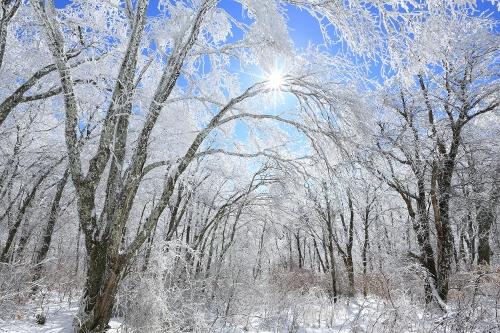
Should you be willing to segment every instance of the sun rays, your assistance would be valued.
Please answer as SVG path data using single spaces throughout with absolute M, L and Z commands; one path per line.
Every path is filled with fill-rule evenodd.
M 275 69 L 267 76 L 267 80 L 266 84 L 269 89 L 273 91 L 280 91 L 283 87 L 285 83 L 285 80 L 283 75 L 280 70 Z

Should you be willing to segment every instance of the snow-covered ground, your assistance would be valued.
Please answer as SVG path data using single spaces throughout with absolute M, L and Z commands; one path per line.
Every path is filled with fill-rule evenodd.
M 396 308 L 382 299 L 375 297 L 364 298 L 360 297 L 348 301 L 343 299 L 336 304 L 317 302 L 310 304 L 295 304 L 292 309 L 285 310 L 286 316 L 277 317 L 264 313 L 244 314 L 246 325 L 224 323 L 220 326 L 215 325 L 196 332 L 233 333 L 273 333 L 284 332 L 307 333 L 374 333 L 457 332 L 453 328 L 450 330 L 439 324 L 446 322 L 446 317 L 438 318 L 425 313 L 418 306 L 410 307 L 406 302 L 406 306 Z M 50 301 L 45 301 L 43 307 L 34 302 L 20 307 L 18 313 L 10 319 L 4 320 L 0 319 L 0 332 L 19 333 L 37 332 L 50 333 L 57 333 L 72 332 L 72 321 L 78 309 L 76 301 L 68 303 L 51 297 Z M 108 333 L 121 333 L 130 332 L 122 322 L 121 318 L 114 318 L 110 323 L 111 328 Z M 43 326 L 36 324 L 35 315 L 42 312 L 46 315 L 46 322 Z M 474 332 L 484 332 L 475 328 Z M 156 331 L 152 330 L 146 333 L 152 333 Z
M 384 322 L 393 317 L 383 301 L 374 297 L 365 298 L 359 297 L 348 301 L 343 299 L 334 305 L 309 304 L 305 306 L 299 306 L 295 310 L 295 315 L 299 318 L 294 326 L 293 332 L 300 333 L 346 333 L 377 332 L 377 325 L 385 326 Z M 263 326 L 261 321 L 257 315 L 241 332 L 262 333 L 289 332 L 282 329 L 272 329 L 264 330 L 256 328 Z M 414 312 L 414 318 L 418 320 L 422 319 L 423 313 L 419 312 Z M 415 332 L 408 323 L 409 332 Z M 400 333 L 408 332 L 397 329 Z M 288 321 L 294 321 L 290 317 Z
M 0 319 L 0 332 L 19 333 L 30 333 L 34 332 L 45 333 L 61 333 L 72 332 L 72 321 L 78 309 L 76 305 L 68 306 L 68 303 L 55 303 L 47 305 L 45 308 L 46 318 L 46 323 L 43 325 L 36 324 L 35 319 L 35 314 L 28 316 L 16 315 L 17 319 L 14 319 L 5 321 Z M 121 323 L 117 320 L 112 320 L 110 323 L 111 328 L 108 332 L 113 333 L 117 333 L 121 332 Z
M 335 306 L 333 318 L 333 322 L 327 323 L 325 318 L 320 317 L 331 310 L 309 308 L 311 320 L 317 322 L 307 327 L 296 328 L 298 333 L 342 333 L 365 332 L 366 328 L 363 324 L 367 318 L 372 319 L 377 313 L 377 302 L 373 300 L 360 302 L 353 301 L 348 304 L 340 304 Z M 71 304 L 54 301 L 44 306 L 44 311 L 46 315 L 46 323 L 43 325 L 36 324 L 35 319 L 36 312 L 34 308 L 30 307 L 26 307 L 26 313 L 30 313 L 30 315 L 24 315 L 18 314 L 16 319 L 6 320 L 0 320 L 0 332 L 19 333 L 29 333 L 33 332 L 48 333 L 57 333 L 72 332 L 72 321 L 78 308 L 75 304 Z M 257 333 L 276 332 L 276 330 L 267 330 L 255 329 L 260 325 L 259 320 L 255 319 L 247 328 L 224 330 L 220 332 L 250 332 Z M 107 332 L 114 333 L 118 333 L 122 332 L 122 325 L 119 319 L 115 318 L 110 323 L 111 329 Z

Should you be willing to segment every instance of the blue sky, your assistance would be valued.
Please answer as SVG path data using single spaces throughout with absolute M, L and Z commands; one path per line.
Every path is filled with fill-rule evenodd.
M 321 44 L 322 42 L 321 32 L 315 19 L 306 12 L 300 10 L 296 7 L 291 5 L 286 5 L 290 35 L 296 46 L 300 48 L 306 47 L 310 43 L 317 44 Z M 246 16 L 242 15 L 242 6 L 238 1 L 232 0 L 221 0 L 218 6 L 224 9 L 238 20 L 244 21 L 247 20 Z M 497 10 L 496 6 L 492 4 L 490 0 L 481 0 L 477 2 L 477 7 L 479 11 L 487 11 L 492 14 L 493 19 L 500 21 L 500 11 Z M 148 8 L 148 14 L 154 16 L 158 14 L 158 0 L 150 0 L 150 4 Z M 56 7 L 62 7 L 70 3 L 72 0 L 55 0 Z M 235 38 L 239 38 L 237 30 L 235 31 Z
M 322 42 L 320 31 L 315 19 L 305 12 L 300 10 L 293 6 L 287 5 L 287 13 L 289 20 L 290 35 L 296 46 L 301 48 L 307 46 L 309 42 L 317 44 Z M 243 14 L 241 4 L 234 0 L 221 0 L 218 6 L 225 10 L 239 21 L 248 21 L 248 18 Z M 154 16 L 158 14 L 158 0 L 150 0 L 150 4 L 148 8 L 148 14 Z M 60 8 L 72 2 L 70 0 L 55 0 L 55 5 Z M 234 38 L 237 38 L 241 36 L 238 31 L 234 31 Z
M 310 44 L 317 45 L 323 44 L 322 36 L 317 21 L 305 11 L 301 11 L 297 7 L 290 5 L 286 5 L 286 11 L 289 34 L 295 47 L 300 49 L 305 48 Z M 250 23 L 248 16 L 244 12 L 240 3 L 234 0 L 220 0 L 218 6 L 226 11 L 238 21 L 243 22 Z M 497 22 L 500 22 L 500 13 L 490 1 L 478 1 L 477 7 L 480 12 L 484 11 L 488 11 Z M 235 136 L 241 140 L 246 140 L 248 131 L 245 126 L 241 121 L 236 124 Z M 148 8 L 148 15 L 155 16 L 159 14 L 158 7 L 158 0 L 150 0 L 150 4 Z M 373 63 L 370 75 L 373 79 L 383 80 L 379 73 L 380 69 L 379 65 Z M 249 85 L 251 81 L 255 81 L 257 79 L 243 73 L 239 73 L 243 87 Z M 243 33 L 233 26 L 233 35 L 228 42 L 240 39 Z M 56 7 L 63 7 L 71 2 L 71 0 L 55 0 Z M 338 50 L 338 46 L 334 46 L 327 50 L 328 51 L 335 54 Z M 235 63 L 231 70 L 239 72 L 239 66 Z M 183 86 L 183 78 L 180 76 L 178 84 Z M 500 25 L 497 23 L 496 31 L 500 32 Z M 290 101 L 287 99 L 285 104 L 289 106 Z M 281 105 L 282 108 L 286 105 Z M 279 110 L 274 111 L 279 112 Z
M 291 5 L 286 5 L 286 13 L 288 20 L 289 35 L 295 47 L 301 49 L 306 48 L 309 44 L 318 45 L 323 45 L 322 35 L 317 22 L 310 14 Z M 240 3 L 235 0 L 220 0 L 218 6 L 226 11 L 238 21 L 247 23 L 251 23 L 248 17 L 244 12 Z M 500 13 L 490 0 L 481 0 L 477 2 L 477 8 L 479 12 L 487 11 L 496 21 L 500 23 Z M 159 14 L 158 5 L 158 0 L 150 0 L 148 11 L 148 15 L 155 16 Z M 372 64 L 370 75 L 372 79 L 382 80 L 380 73 L 380 66 L 376 64 Z M 237 27 L 233 25 L 232 37 L 227 42 L 232 42 L 241 38 L 243 33 Z M 62 7 L 72 2 L 71 0 L 55 0 L 56 7 Z M 330 49 L 322 48 L 328 52 L 335 53 L 339 50 L 339 45 L 333 45 L 328 48 Z M 500 33 L 500 24 L 496 25 L 495 30 Z M 235 67 L 236 72 L 239 67 Z

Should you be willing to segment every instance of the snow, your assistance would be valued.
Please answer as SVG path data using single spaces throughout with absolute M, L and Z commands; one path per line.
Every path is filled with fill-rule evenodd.
M 363 323 L 373 322 L 374 318 L 380 315 L 379 311 L 380 301 L 375 299 L 359 299 L 347 303 L 340 303 L 329 309 L 322 308 L 321 306 L 311 307 L 308 312 L 313 316 L 328 312 L 333 313 L 334 322 L 329 324 L 322 318 L 320 327 L 298 327 L 297 333 L 342 333 L 365 332 L 367 326 Z M 50 333 L 56 333 L 73 332 L 72 327 L 72 321 L 78 309 L 75 303 L 71 304 L 58 302 L 55 301 L 44 306 L 47 322 L 43 325 L 37 325 L 35 322 L 35 316 L 37 312 L 27 307 L 25 312 L 31 314 L 30 316 L 4 321 L 0 320 L 0 332 L 19 333 L 37 332 Z M 245 329 L 240 327 L 240 332 L 262 333 L 273 332 L 273 330 L 266 330 L 258 329 L 260 324 L 256 317 L 250 326 Z M 107 332 L 112 333 L 119 333 L 123 332 L 120 318 L 114 318 L 110 323 L 111 329 Z M 239 332 L 231 328 L 230 332 Z M 220 333 L 227 332 L 221 329 Z
M 34 332 L 45 333 L 58 333 L 73 332 L 72 323 L 74 317 L 78 309 L 78 306 L 69 306 L 66 304 L 55 303 L 47 305 L 46 309 L 46 323 L 43 325 L 39 325 L 35 323 L 34 314 L 33 316 L 10 320 L 6 321 L 0 320 L 0 332 L 19 333 L 30 333 Z M 110 322 L 111 329 L 107 332 L 112 333 L 121 333 L 121 322 L 115 319 Z

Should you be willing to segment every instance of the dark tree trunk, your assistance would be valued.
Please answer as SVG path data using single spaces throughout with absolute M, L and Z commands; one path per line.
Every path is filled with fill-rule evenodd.
M 331 239 L 328 245 L 330 260 L 329 270 L 331 281 L 332 286 L 331 287 L 331 297 L 336 304 L 337 300 L 338 292 L 337 294 L 336 276 L 335 261 L 334 256 L 333 245 Z
M 319 251 L 315 237 L 313 235 L 313 243 L 314 249 L 318 258 L 319 264 L 319 271 L 325 273 L 327 272 L 327 270 L 323 261 L 321 255 Z
M 337 287 L 335 261 L 334 255 L 333 232 L 330 218 L 327 224 L 328 233 L 327 237 L 328 241 L 325 245 L 325 249 L 328 249 L 329 262 L 328 266 L 331 280 L 331 291 L 330 296 L 336 304 L 338 295 L 337 292 Z
M 348 235 L 346 247 L 346 260 L 345 260 L 348 277 L 349 285 L 349 289 L 348 296 L 353 297 L 355 292 L 354 288 L 354 270 L 352 250 L 353 246 L 354 234 L 353 236 L 354 228 L 354 211 L 352 199 L 350 192 L 348 192 L 348 204 L 350 215 L 348 231 Z
M 449 278 L 451 271 L 451 265 L 453 261 L 453 238 L 448 214 L 449 206 L 449 202 L 442 202 L 440 206 L 441 217 L 440 215 L 441 225 L 437 232 L 438 243 L 437 249 L 438 254 L 437 267 L 438 267 L 437 276 L 438 294 L 443 301 L 446 301 L 449 289 Z
M 40 279 L 42 271 L 42 262 L 46 259 L 50 246 L 53 232 L 59 210 L 61 198 L 66 184 L 69 176 L 69 169 L 66 170 L 61 180 L 58 182 L 54 198 L 52 202 L 51 208 L 47 222 L 44 228 L 41 241 L 36 253 L 35 258 L 33 263 L 34 265 L 33 280 L 34 282 Z
M 477 214 L 478 232 L 478 264 L 489 265 L 491 252 L 489 241 L 491 227 L 494 221 L 494 215 L 493 211 L 490 207 L 486 207 L 482 206 Z
M 426 195 L 424 181 L 421 174 L 417 173 L 417 182 L 418 194 L 416 200 L 417 211 L 413 210 L 412 199 L 402 191 L 398 190 L 407 207 L 408 214 L 412 223 L 413 229 L 416 235 L 418 247 L 420 252 L 418 259 L 425 271 L 426 276 L 424 280 L 424 290 L 426 303 L 430 303 L 433 299 L 433 295 L 432 291 L 435 286 L 437 274 L 433 248 L 432 247 L 430 239 L 430 230 L 426 204 Z
M 0 262 L 4 262 L 5 263 L 10 261 L 10 251 L 19 227 L 23 219 L 22 220 L 22 216 L 18 213 L 17 217 L 14 223 L 9 229 L 7 239 L 5 244 L 0 255 Z
M 104 332 L 107 328 L 109 321 L 111 318 L 120 279 L 122 276 L 124 266 L 123 257 L 110 258 L 108 255 L 105 242 L 94 245 L 90 252 L 87 267 L 87 275 L 85 283 L 83 296 L 81 301 L 80 312 L 75 323 L 75 329 L 77 333 L 98 332 Z
M 437 211 L 435 208 L 435 220 L 437 235 L 437 284 L 439 297 L 446 303 L 449 289 L 449 277 L 451 273 L 454 251 L 454 245 L 449 212 L 449 207 L 451 196 L 451 182 L 454 165 L 454 158 L 448 156 L 442 170 L 437 175 L 437 182 L 439 193 L 437 200 Z
M 253 269 L 253 277 L 254 281 L 259 277 L 262 271 L 262 253 L 264 246 L 264 240 L 266 228 L 266 222 L 265 220 L 263 227 L 261 235 L 259 242 L 259 246 L 257 256 L 257 261 L 256 265 Z M 212 244 L 214 237 L 212 235 Z M 211 244 L 211 247 L 212 249 L 212 245 Z
M 145 252 L 143 265 L 142 265 L 141 269 L 144 273 L 146 271 L 148 267 L 151 254 L 153 246 L 153 244 L 157 228 L 157 226 L 155 226 L 152 233 L 148 238 L 146 242 L 146 250 Z
M 368 259 L 367 257 L 369 245 L 369 210 L 368 207 L 365 211 L 364 230 L 364 239 L 362 251 L 362 257 L 363 275 L 364 279 L 363 286 L 363 296 L 366 297 L 367 295 L 367 269 Z
M 303 254 L 301 248 L 300 237 L 299 232 L 298 230 L 296 235 L 294 235 L 296 240 L 296 244 L 298 253 L 298 267 L 299 269 L 303 268 L 303 259 L 304 261 Z
M 478 264 L 485 264 L 489 265 L 490 263 L 491 250 L 489 240 L 491 228 L 495 221 L 495 208 L 497 207 L 500 196 L 500 180 L 497 178 L 500 174 L 500 169 L 496 169 L 495 177 L 490 197 L 488 202 L 483 202 L 479 207 L 477 212 L 478 234 Z
M 212 233 L 209 250 L 207 260 L 205 272 L 205 278 L 209 278 L 211 271 L 211 267 L 214 254 L 214 247 L 215 242 L 216 232 L 217 225 L 216 225 Z M 259 257 L 259 262 L 258 266 L 260 269 L 260 254 Z M 256 277 L 254 274 L 254 279 L 256 279 Z
M 22 229 L 17 245 L 15 256 L 14 255 L 15 260 L 21 261 L 23 253 L 30 238 L 32 233 L 32 228 L 29 224 L 27 220 L 23 225 Z
M 15 0 L 13 1 L 2 1 L 0 5 L 2 8 L 2 14 L 0 18 L 0 69 L 2 68 L 5 52 L 7 42 L 7 38 L 9 30 L 9 24 L 12 19 L 16 13 L 21 3 L 21 0 Z M 7 115 L 1 112 L 0 113 L 0 126 L 5 119 Z
M 44 179 L 48 176 L 50 172 L 50 167 L 49 170 L 40 176 L 30 192 L 28 194 L 21 204 L 14 223 L 9 230 L 7 239 L 5 244 L 0 255 L 0 262 L 8 262 L 10 257 L 9 254 L 13 244 L 14 244 L 14 240 L 25 214 L 36 194 L 36 193 Z
M 353 297 L 354 295 L 354 273 L 353 260 L 352 256 L 348 256 L 345 261 L 348 278 L 349 286 L 348 295 L 349 297 Z

